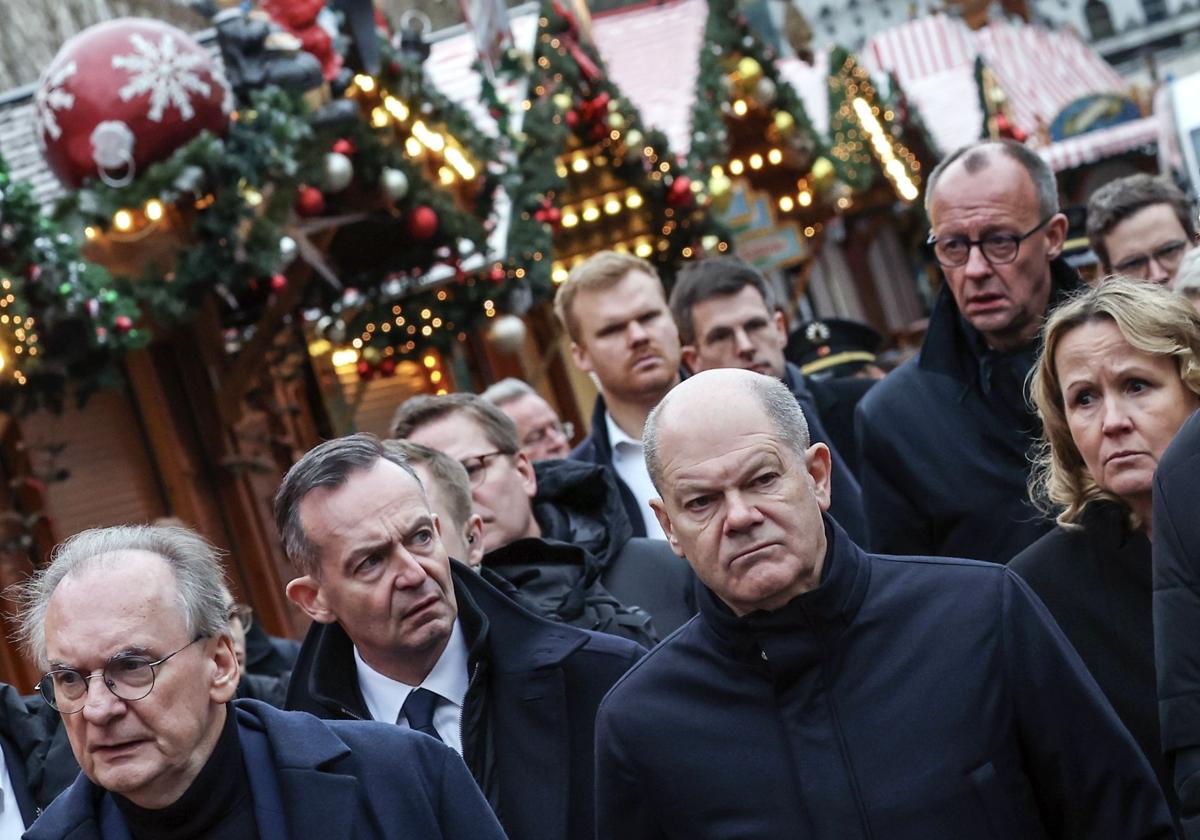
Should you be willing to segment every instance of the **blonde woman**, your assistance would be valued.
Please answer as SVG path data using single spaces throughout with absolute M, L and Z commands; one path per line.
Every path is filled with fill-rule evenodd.
M 1058 527 L 1016 557 L 1010 564 L 1042 598 L 1147 756 L 1177 813 L 1173 787 L 1161 755 L 1155 679 L 1151 595 L 1151 487 L 1157 462 L 1186 419 L 1200 406 L 1200 316 L 1186 300 L 1154 285 L 1112 277 L 1070 299 L 1052 313 L 1045 326 L 1045 341 L 1031 380 L 1032 397 L 1043 423 L 1043 440 L 1031 483 L 1034 500 L 1057 515 Z

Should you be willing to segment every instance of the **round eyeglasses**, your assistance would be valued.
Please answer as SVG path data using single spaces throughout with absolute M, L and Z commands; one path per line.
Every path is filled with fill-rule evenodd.
M 931 233 L 926 242 L 933 247 L 934 256 L 941 265 L 947 267 L 961 267 L 968 262 L 972 248 L 978 246 L 982 254 L 990 265 L 1000 265 L 1012 263 L 1017 258 L 1021 243 L 1045 227 L 1058 214 L 1054 213 L 1044 218 L 1033 228 L 1022 234 L 997 232 L 988 234 L 975 241 L 963 236 L 940 238 Z
M 465 458 L 459 461 L 466 471 L 470 483 L 473 488 L 479 487 L 486 481 L 488 469 L 494 459 L 500 456 L 510 456 L 515 453 L 500 451 L 495 451 Z
M 1190 243 L 1183 240 L 1173 240 L 1162 245 L 1151 252 L 1133 255 L 1124 259 L 1113 266 L 1114 273 L 1134 277 L 1145 280 L 1150 278 L 1150 260 L 1156 262 L 1164 272 L 1171 273 L 1178 267 L 1189 247 Z
M 75 669 L 63 668 L 54 669 L 43 675 L 37 687 L 42 697 L 53 708 L 63 714 L 75 714 L 86 706 L 90 680 L 100 676 L 108 690 L 119 699 L 130 702 L 141 700 L 151 693 L 155 685 L 157 669 L 173 657 L 205 637 L 197 636 L 188 644 L 157 660 L 134 654 L 118 654 L 110 659 L 100 671 L 87 674 Z
M 570 422 L 561 422 L 556 420 L 530 432 L 521 442 L 523 448 L 532 448 L 544 442 L 553 434 L 560 436 L 563 440 L 570 442 L 574 436 L 574 424 Z

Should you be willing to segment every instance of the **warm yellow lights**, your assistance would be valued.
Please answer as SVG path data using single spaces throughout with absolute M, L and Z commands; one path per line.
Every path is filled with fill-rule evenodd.
M 418 139 L 422 144 L 431 150 L 436 152 L 440 152 L 444 150 L 446 146 L 445 138 L 440 134 L 428 128 L 422 121 L 418 120 L 412 124 L 411 130 L 412 135 Z
M 571 165 L 572 170 L 577 173 L 584 173 L 589 169 L 590 163 L 585 156 L 580 155 L 574 159 Z
M 568 210 L 563 213 L 561 219 L 561 223 L 564 228 L 572 228 L 578 225 L 579 221 L 579 218 L 574 211 Z
M 375 88 L 375 81 L 373 77 L 365 74 L 356 74 L 353 80 L 356 86 L 361 90 L 368 93 L 373 91 Z
M 355 364 L 359 358 L 359 354 L 356 349 L 348 348 L 343 348 L 333 352 L 331 356 L 331 362 L 336 367 L 346 366 Z M 355 339 L 355 344 L 362 344 L 359 340 Z
M 733 102 L 732 108 L 735 115 L 739 117 L 742 117 L 746 115 L 748 111 L 748 106 L 745 100 L 739 99 Z
M 332 350 L 332 344 L 324 338 L 315 340 L 308 345 L 308 351 L 311 357 L 318 357 L 324 355 Z
M 132 213 L 124 208 L 116 212 L 113 217 L 113 225 L 119 232 L 127 232 L 131 230 L 134 223 L 134 219 Z
M 626 195 L 625 204 L 628 209 L 639 209 L 643 204 L 643 197 L 635 190 L 631 189 Z
M 151 199 L 145 204 L 144 211 L 146 216 L 151 222 L 156 222 L 162 219 L 165 211 L 162 202 L 156 199 Z
M 860 124 L 870 139 L 872 148 L 886 175 L 902 199 L 909 202 L 914 201 L 920 193 L 909 170 L 897 155 L 892 141 L 876 116 L 875 110 L 863 97 L 855 97 L 851 105 Z M 844 198 L 838 201 L 838 206 L 843 209 L 849 206 L 849 200 Z M 902 148 L 902 153 L 908 158 L 908 151 Z M 914 172 L 917 166 L 913 164 Z
M 560 285 L 568 279 L 569 273 L 565 266 L 560 263 L 556 263 L 552 271 L 551 276 L 552 282 L 557 285 Z
M 609 215 L 615 215 L 621 211 L 622 205 L 620 199 L 615 196 L 610 196 L 605 200 L 604 207 L 604 212 Z
M 750 156 L 748 161 L 751 168 L 755 170 L 761 169 L 763 165 L 763 159 L 761 155 L 757 153 L 755 153 Z
M 389 116 L 386 110 L 382 107 L 376 106 L 371 110 L 371 123 L 374 128 L 382 128 L 388 125 L 389 121 Z
M 741 160 L 737 159 L 732 159 L 729 164 L 729 170 L 732 175 L 739 176 L 744 172 L 744 166 Z
M 812 194 L 807 190 L 803 190 L 798 194 L 797 199 L 800 206 L 807 207 L 811 205 L 813 200 Z
M 417 157 L 421 155 L 423 151 L 423 147 L 416 138 L 409 136 L 405 141 L 405 150 L 409 157 Z
M 410 113 L 408 108 L 401 101 L 391 95 L 385 97 L 383 101 L 384 107 L 397 121 L 403 121 L 407 119 Z
M 794 201 L 790 196 L 784 195 L 778 201 L 780 210 L 786 213 L 791 212 L 794 208 Z
M 438 173 L 439 180 L 442 185 L 449 185 L 453 183 L 455 179 L 455 174 L 447 167 L 443 166 L 439 168 Z
M 649 241 L 644 240 L 635 245 L 634 253 L 639 257 L 644 259 L 650 257 L 653 252 L 653 247 Z
M 435 384 L 439 384 L 443 378 L 443 374 L 439 370 L 435 370 L 430 373 L 429 378 L 431 383 Z
M 445 159 L 458 173 L 463 178 L 467 180 L 473 179 L 476 175 L 476 170 L 457 147 L 451 146 L 447 146 L 444 153 Z
M 592 203 L 588 203 L 582 210 L 582 219 L 586 222 L 595 222 L 600 216 L 600 211 L 599 207 Z
M 88 225 L 84 229 L 84 234 L 86 238 L 90 240 L 95 239 L 98 234 L 98 230 L 93 226 Z
M 779 165 L 782 161 L 782 153 L 780 149 L 776 148 L 773 148 L 768 152 L 767 159 L 771 165 Z

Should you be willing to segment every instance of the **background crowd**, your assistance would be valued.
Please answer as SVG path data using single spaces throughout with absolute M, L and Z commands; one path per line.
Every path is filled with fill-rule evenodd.
M 71 538 L 23 589 L 22 640 L 46 673 L 34 698 L 3 689 L 3 837 L 171 837 L 771 838 L 780 837 L 1200 837 L 1200 663 L 1192 652 L 1200 625 L 1200 542 L 1191 494 L 1200 475 L 1200 270 L 1193 208 L 1172 184 L 1143 175 L 1116 180 L 1093 194 L 1087 233 L 1106 277 L 1087 285 L 1061 256 L 1068 228 L 1050 168 L 1022 144 L 980 142 L 948 156 L 928 178 L 929 247 L 945 275 L 920 352 L 888 374 L 853 326 L 818 322 L 790 332 L 772 286 L 750 265 L 723 256 L 689 264 L 667 291 L 649 262 L 603 251 L 574 268 L 554 300 L 576 364 L 599 388 L 589 434 L 572 449 L 574 430 L 526 383 L 505 379 L 482 393 L 416 397 L 397 407 L 388 441 L 362 433 L 321 443 L 292 466 L 275 495 L 276 524 L 293 572 L 286 596 L 313 621 L 301 645 L 268 637 L 230 596 L 216 551 L 188 529 L 169 523 L 88 531 Z

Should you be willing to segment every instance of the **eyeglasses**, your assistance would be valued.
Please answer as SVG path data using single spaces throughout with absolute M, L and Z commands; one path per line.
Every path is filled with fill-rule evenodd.
M 487 471 L 492 461 L 498 456 L 508 456 L 514 453 L 499 451 L 494 451 L 463 459 L 460 462 L 466 471 L 471 485 L 474 488 L 483 484 L 487 478 Z
M 73 714 L 82 710 L 86 704 L 91 679 L 100 676 L 110 692 L 120 699 L 130 702 L 145 698 L 154 688 L 158 668 L 173 657 L 205 637 L 201 635 L 177 650 L 157 660 L 137 655 L 119 654 L 110 659 L 100 671 L 86 674 L 74 669 L 54 669 L 43 675 L 37 687 L 41 695 L 50 706 L 64 714 Z
M 1001 233 L 989 233 L 977 241 L 964 237 L 953 237 L 942 239 L 931 233 L 927 240 L 927 244 L 932 246 L 935 257 L 940 264 L 947 267 L 960 267 L 968 262 L 972 247 L 978 246 L 987 262 L 992 265 L 999 265 L 1012 263 L 1018 255 L 1021 243 L 1046 226 L 1058 214 L 1054 213 L 1044 218 L 1033 228 L 1023 234 Z
M 1182 240 L 1174 240 L 1166 243 L 1157 248 L 1149 254 L 1139 254 L 1128 257 L 1112 267 L 1115 273 L 1145 279 L 1149 278 L 1151 258 L 1165 271 L 1170 273 L 1178 266 L 1189 247 L 1189 242 Z
M 573 423 L 555 421 L 530 432 L 522 441 L 522 448 L 528 448 L 536 446 L 542 443 L 553 433 L 561 436 L 564 440 L 569 441 L 573 438 L 575 429 Z
M 249 631 L 253 623 L 253 609 L 248 605 L 239 603 L 234 605 L 229 618 L 234 618 L 238 619 L 244 633 Z

